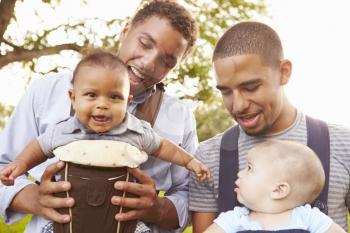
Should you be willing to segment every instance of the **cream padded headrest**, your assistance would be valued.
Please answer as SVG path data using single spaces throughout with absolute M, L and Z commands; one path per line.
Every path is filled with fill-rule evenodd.
M 107 140 L 79 140 L 70 143 L 66 145 L 58 147 L 53 151 L 54 155 L 58 157 L 62 161 L 70 162 L 78 164 L 93 166 L 106 167 L 123 167 L 125 166 L 133 168 L 137 167 L 148 159 L 148 155 L 143 151 L 141 151 L 136 147 L 124 142 Z

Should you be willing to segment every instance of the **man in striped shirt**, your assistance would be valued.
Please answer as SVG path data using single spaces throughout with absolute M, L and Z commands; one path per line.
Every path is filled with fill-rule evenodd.
M 290 103 L 284 91 L 284 86 L 288 83 L 292 70 L 292 63 L 283 57 L 283 50 L 281 42 L 276 32 L 265 24 L 254 22 L 244 22 L 231 27 L 219 40 L 214 50 L 213 63 L 218 89 L 221 93 L 225 106 L 239 126 L 240 132 L 238 141 L 239 169 L 243 169 L 246 162 L 247 151 L 262 140 L 271 139 L 293 140 L 305 144 L 307 143 L 306 116 Z M 330 167 L 328 197 L 328 215 L 345 230 L 348 231 L 347 216 L 350 205 L 350 193 L 349 189 L 350 171 L 350 130 L 340 126 L 328 124 L 330 139 Z M 213 175 L 209 182 L 201 184 L 195 181 L 192 176 L 190 183 L 190 208 L 193 212 L 193 227 L 194 233 L 203 232 L 212 222 L 218 214 L 219 171 L 221 134 L 201 143 L 196 153 L 196 157 L 210 168 Z

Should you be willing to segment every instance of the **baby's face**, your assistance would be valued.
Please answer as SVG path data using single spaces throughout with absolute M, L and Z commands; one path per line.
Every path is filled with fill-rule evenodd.
M 246 168 L 238 173 L 238 178 L 236 182 L 235 192 L 237 193 L 237 197 L 238 201 L 250 209 L 254 210 L 259 209 L 258 206 L 266 200 L 270 198 L 270 195 L 274 186 L 278 181 L 278 175 L 273 165 L 273 161 L 268 158 L 268 156 L 264 156 L 253 149 L 248 152 Z
M 73 89 L 70 93 L 72 104 L 78 118 L 85 127 L 95 132 L 99 133 L 106 132 L 115 127 L 121 124 L 125 117 L 128 103 L 131 98 L 129 94 L 129 88 L 130 88 L 127 71 L 121 68 L 112 69 L 101 67 L 81 66 L 75 78 Z

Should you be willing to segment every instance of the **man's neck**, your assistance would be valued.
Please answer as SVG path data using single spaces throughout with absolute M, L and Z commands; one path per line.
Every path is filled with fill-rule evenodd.
M 135 94 L 133 97 L 133 98 L 131 102 L 134 103 L 139 104 L 144 102 L 146 98 L 153 94 L 155 91 L 155 90 L 154 86 L 153 86 L 149 88 L 144 91 L 145 92 Z
M 289 128 L 293 125 L 297 117 L 297 109 L 289 102 L 287 98 L 285 98 L 283 104 L 284 106 L 278 118 L 275 122 L 277 122 L 273 125 L 273 129 L 270 131 L 274 134 L 284 131 Z

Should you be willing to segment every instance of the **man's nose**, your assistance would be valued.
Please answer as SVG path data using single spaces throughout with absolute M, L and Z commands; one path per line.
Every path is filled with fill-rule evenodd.
M 245 111 L 249 106 L 249 101 L 239 92 L 237 91 L 233 93 L 233 111 L 235 114 L 244 113 Z
M 147 51 L 147 52 L 143 58 L 142 63 L 143 68 L 146 72 L 151 73 L 153 73 L 157 64 L 159 55 L 157 50 L 155 49 Z

